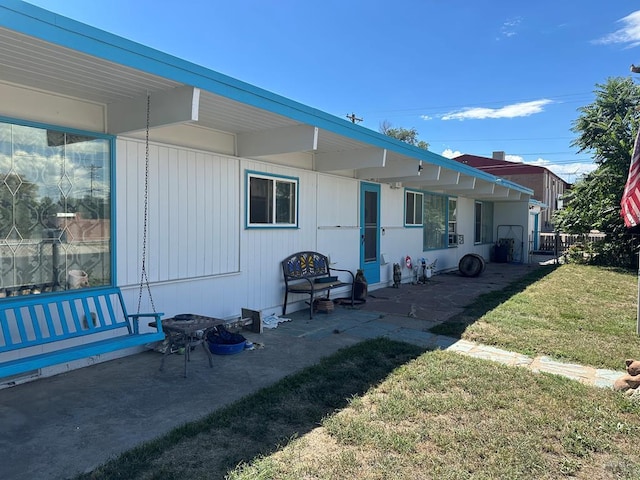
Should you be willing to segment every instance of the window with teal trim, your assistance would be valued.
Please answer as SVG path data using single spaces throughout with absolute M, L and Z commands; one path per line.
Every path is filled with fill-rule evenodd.
M 24 295 L 111 284 L 111 165 L 110 140 L 89 135 L 4 122 L 0 122 L 0 297 Z
M 298 182 L 297 178 L 274 176 L 248 172 L 247 177 L 247 227 L 297 227 L 297 208 Z
M 423 193 L 407 190 L 405 193 L 405 226 L 423 226 Z

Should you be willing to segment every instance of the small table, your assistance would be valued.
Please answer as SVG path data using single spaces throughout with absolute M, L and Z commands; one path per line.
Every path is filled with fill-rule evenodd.
M 219 325 L 225 324 L 223 320 L 199 315 L 186 314 L 176 316 L 162 321 L 162 327 L 166 334 L 169 344 L 163 355 L 160 368 L 161 372 L 164 368 L 164 363 L 167 355 L 172 351 L 172 347 L 177 346 L 184 347 L 185 350 L 184 377 L 187 378 L 187 364 L 190 360 L 190 356 L 191 348 L 201 344 L 207 355 L 210 367 L 213 368 L 213 358 L 207 344 L 206 336 L 208 331 Z

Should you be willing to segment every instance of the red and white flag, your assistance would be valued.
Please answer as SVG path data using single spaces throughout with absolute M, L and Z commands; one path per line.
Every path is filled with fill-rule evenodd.
M 621 202 L 621 214 L 624 220 L 625 225 L 630 228 L 640 224 L 640 128 L 635 142 L 629 170 L 628 178 L 625 187 Z

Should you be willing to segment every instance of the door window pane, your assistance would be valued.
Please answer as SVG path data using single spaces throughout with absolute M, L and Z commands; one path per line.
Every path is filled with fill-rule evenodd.
M 377 192 L 365 191 L 365 204 L 364 255 L 365 262 L 376 261 L 378 257 L 378 240 L 377 236 L 378 228 L 378 196 Z

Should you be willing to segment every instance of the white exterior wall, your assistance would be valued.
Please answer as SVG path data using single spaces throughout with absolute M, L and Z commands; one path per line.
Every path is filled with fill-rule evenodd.
M 522 233 L 522 238 L 520 247 L 522 248 L 522 263 L 528 263 L 528 244 L 529 212 L 528 201 L 520 202 L 494 202 L 494 241 L 499 241 L 498 234 L 503 235 L 511 239 L 514 234 L 517 238 Z
M 151 130 L 150 150 L 148 258 L 147 269 L 156 309 L 168 315 L 191 312 L 226 317 L 238 316 L 242 307 L 262 310 L 267 314 L 280 312 L 283 299 L 283 285 L 280 260 L 299 250 L 315 250 L 327 254 L 335 267 L 354 271 L 359 268 L 360 246 L 360 183 L 357 179 L 312 171 L 313 157 L 308 153 L 272 156 L 258 161 L 234 157 L 235 143 L 233 135 L 192 126 L 178 125 Z M 138 132 L 130 137 L 117 138 L 115 155 L 116 239 L 116 284 L 122 287 L 129 309 L 133 311 L 137 306 L 141 267 L 144 188 L 145 143 Z M 458 197 L 458 234 L 464 236 L 465 244 L 452 248 L 424 252 L 422 228 L 404 228 L 404 189 L 392 189 L 388 184 L 381 184 L 380 250 L 387 262 L 381 265 L 381 282 L 370 289 L 392 284 L 392 263 L 403 265 L 403 281 L 410 281 L 413 273 L 404 267 L 406 255 L 411 256 L 415 265 L 422 256 L 430 263 L 437 260 L 437 271 L 454 270 L 465 253 L 478 253 L 489 259 L 490 245 L 473 245 L 474 199 Z M 101 105 L 14 86 L 0 85 L 2 100 L 0 115 L 58 126 L 97 132 L 105 132 L 105 107 Z M 245 229 L 245 170 L 299 178 L 299 229 Z M 528 218 L 526 202 L 514 210 L 514 203 L 495 203 L 494 219 L 495 225 L 517 222 L 517 218 Z M 141 310 L 146 311 L 152 308 L 144 290 Z M 304 307 L 300 304 L 291 306 L 291 310 Z
M 358 181 L 275 164 L 153 143 L 150 147 L 148 262 L 146 267 L 156 308 L 168 316 L 180 313 L 200 313 L 224 318 L 238 316 L 242 307 L 280 313 L 284 292 L 280 262 L 289 254 L 303 250 L 316 250 L 329 255 L 336 268 L 357 269 L 359 256 L 358 203 Z M 145 145 L 140 140 L 119 138 L 116 147 L 117 195 L 117 284 L 122 287 L 128 305 L 137 305 L 142 253 Z M 247 170 L 299 178 L 299 229 L 245 228 L 245 176 Z M 147 293 L 143 290 L 143 312 L 151 308 Z
M 147 270 L 156 309 L 170 316 L 179 313 L 200 313 L 224 318 L 238 316 L 242 307 L 261 310 L 266 314 L 282 312 L 283 284 L 280 262 L 289 254 L 303 250 L 315 250 L 328 255 L 334 267 L 355 271 L 359 268 L 360 248 L 360 182 L 356 179 L 336 176 L 285 165 L 293 162 L 290 158 L 280 164 L 239 158 L 180 147 L 151 143 L 150 151 L 148 259 Z M 403 282 L 410 282 L 413 274 L 405 265 L 404 258 L 409 255 L 416 266 L 422 256 L 430 263 L 437 260 L 437 271 L 454 270 L 465 253 L 479 253 L 488 259 L 490 245 L 473 245 L 473 225 L 474 199 L 458 197 L 458 233 L 465 237 L 464 245 L 424 252 L 422 228 L 404 228 L 404 189 L 393 189 L 384 183 L 381 187 L 381 238 L 380 250 L 387 262 L 381 265 L 381 282 L 370 289 L 391 285 L 393 262 L 403 266 Z M 117 245 L 117 284 L 121 286 L 129 307 L 137 306 L 141 268 L 142 244 L 145 145 L 141 140 L 118 138 L 116 151 Z M 245 229 L 246 170 L 299 178 L 299 229 L 266 228 Z M 305 296 L 294 297 L 289 311 L 304 307 Z M 142 311 L 152 308 L 143 288 Z M 347 295 L 348 291 L 338 292 L 334 296 Z

